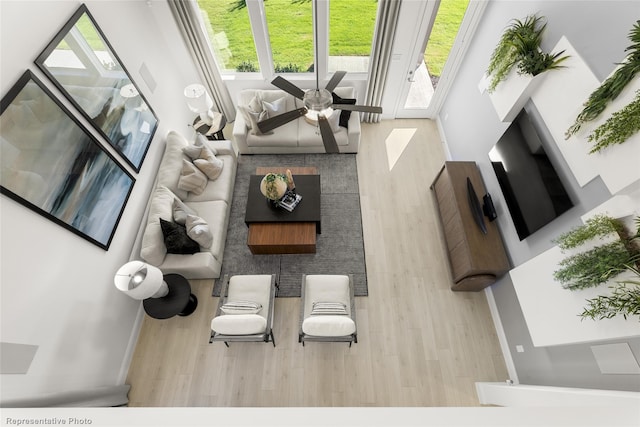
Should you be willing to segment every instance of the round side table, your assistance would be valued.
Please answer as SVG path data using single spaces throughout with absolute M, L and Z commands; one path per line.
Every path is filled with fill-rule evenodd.
M 212 140 L 224 140 L 225 138 L 223 132 L 223 130 L 226 125 L 226 117 L 222 113 L 218 112 L 209 112 L 212 116 L 212 121 L 211 125 L 206 124 L 201 120 L 200 116 L 196 116 L 192 124 L 192 125 L 197 132 Z
M 143 301 L 143 306 L 147 314 L 151 317 L 158 319 L 166 319 L 176 315 L 183 316 L 188 316 L 194 312 L 198 304 L 197 297 L 191 293 L 191 288 L 187 279 L 180 275 L 176 274 L 168 274 L 164 276 L 164 281 L 168 284 L 169 291 L 166 296 L 159 298 L 148 298 Z

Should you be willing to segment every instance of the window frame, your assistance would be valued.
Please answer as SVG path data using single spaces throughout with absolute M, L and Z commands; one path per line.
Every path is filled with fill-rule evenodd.
M 264 4 L 264 0 L 246 0 L 247 11 L 250 23 L 260 71 L 256 72 L 240 72 L 218 69 L 223 81 L 237 80 L 244 81 L 271 81 L 278 75 L 300 82 L 313 82 L 315 87 L 316 73 L 305 72 L 299 73 L 276 73 L 271 50 L 271 46 Z M 313 26 L 314 41 L 317 35 L 318 42 L 314 44 L 315 65 L 319 82 L 328 81 L 334 72 L 328 72 L 329 52 L 329 27 L 330 23 L 329 10 L 329 0 L 320 0 L 312 2 Z M 348 80 L 362 81 L 366 80 L 369 71 L 348 71 Z

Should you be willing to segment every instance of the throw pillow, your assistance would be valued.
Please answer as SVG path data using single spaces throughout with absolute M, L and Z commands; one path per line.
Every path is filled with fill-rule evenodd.
M 286 112 L 286 100 L 284 96 L 271 102 L 262 101 L 262 109 L 267 112 L 267 118 L 271 118 Z
M 187 215 L 185 225 L 188 236 L 199 244 L 202 248 L 210 248 L 213 242 L 213 236 L 209 226 L 207 222 L 203 219 L 197 216 L 193 215 Z
M 339 96 L 332 92 L 333 104 L 346 104 L 355 105 L 357 99 L 352 99 L 342 98 Z M 345 110 L 341 110 L 340 116 L 339 125 L 343 127 L 348 128 L 348 122 L 351 115 L 351 111 Z M 333 108 L 339 108 L 338 106 Z
M 265 111 L 256 112 L 252 111 L 246 106 L 238 106 L 239 109 L 243 114 L 247 123 L 252 134 L 257 135 L 263 135 L 263 134 L 258 127 L 257 123 L 264 120 L 268 118 L 268 113 Z M 270 132 L 266 134 L 273 133 Z
M 179 224 L 185 225 L 186 221 L 188 215 L 197 215 L 196 211 L 189 207 L 176 197 L 173 201 L 172 210 L 172 216 L 174 221 Z
M 210 147 L 210 146 L 206 144 L 207 139 L 204 135 L 198 134 L 194 143 L 183 148 L 183 152 L 192 160 L 200 158 L 200 155 L 203 148 L 207 148 L 214 154 L 212 155 L 217 155 L 217 152 L 214 147 Z
M 178 188 L 185 191 L 194 193 L 196 195 L 202 194 L 208 182 L 208 177 L 197 167 L 193 163 L 183 159 L 183 165 L 178 183 Z
M 199 252 L 200 250 L 198 243 L 193 240 L 187 235 L 185 226 L 172 222 L 160 218 L 160 224 L 161 226 L 165 244 L 167 249 L 167 253 L 180 254 L 193 254 Z
M 328 117 L 328 122 L 330 125 L 333 132 L 336 133 L 340 131 L 339 123 L 341 112 L 340 110 L 334 110 L 330 117 Z
M 262 306 L 260 303 L 248 301 L 230 301 L 232 302 L 227 302 L 221 307 L 221 311 L 226 314 L 258 314 L 262 310 Z
M 210 180 L 214 180 L 218 178 L 222 172 L 224 164 L 223 160 L 216 157 L 212 153 L 207 147 L 204 147 L 201 152 L 201 158 L 197 159 L 193 161 L 194 165 L 202 171 Z
M 312 310 L 310 315 L 347 315 L 346 304 L 339 302 L 314 302 L 312 305 Z

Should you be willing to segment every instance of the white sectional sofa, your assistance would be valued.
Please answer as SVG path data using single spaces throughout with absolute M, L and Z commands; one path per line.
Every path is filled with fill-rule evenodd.
M 141 259 L 160 268 L 164 274 L 173 273 L 179 274 L 188 279 L 218 278 L 220 274 L 236 173 L 236 156 L 230 141 L 211 141 L 204 138 L 199 138 L 215 155 L 217 159 L 222 160 L 223 166 L 219 176 L 214 180 L 207 179 L 205 187 L 201 194 L 184 190 L 179 183 L 185 163 L 192 161 L 183 151 L 184 147 L 194 146 L 174 130 L 167 134 L 165 151 L 160 165 L 155 183 L 134 249 L 133 258 Z M 170 222 L 176 221 L 176 211 L 186 210 L 195 216 L 205 221 L 212 235 L 212 244 L 208 247 L 200 246 L 199 252 L 191 254 L 168 253 L 159 219 Z
M 276 154 L 299 153 L 324 153 L 325 149 L 317 125 L 308 123 L 304 118 L 296 119 L 266 134 L 260 134 L 253 122 L 262 120 L 269 117 L 303 107 L 302 101 L 281 90 L 261 90 L 247 89 L 240 92 L 238 101 L 236 118 L 233 129 L 233 134 L 239 153 L 244 154 Z M 357 153 L 359 147 L 361 130 L 359 112 L 352 112 L 348 118 L 347 127 L 339 126 L 339 120 L 343 110 L 337 110 L 329 120 L 334 130 L 334 135 L 341 153 Z M 344 99 L 356 99 L 355 89 L 351 87 L 344 87 L 333 90 L 336 95 Z M 253 121 L 249 115 L 254 115 Z

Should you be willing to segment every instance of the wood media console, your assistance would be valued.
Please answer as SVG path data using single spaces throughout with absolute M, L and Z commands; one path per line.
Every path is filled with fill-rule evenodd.
M 494 283 L 497 277 L 504 275 L 509 269 L 510 265 L 496 222 L 490 222 L 485 216 L 483 219 L 486 230 L 486 235 L 473 217 L 470 193 L 467 177 L 476 193 L 474 196 L 481 200 L 486 191 L 478 168 L 475 162 L 446 162 L 436 177 L 431 187 L 434 192 L 446 241 L 453 281 L 451 289 L 455 291 L 478 291 Z

